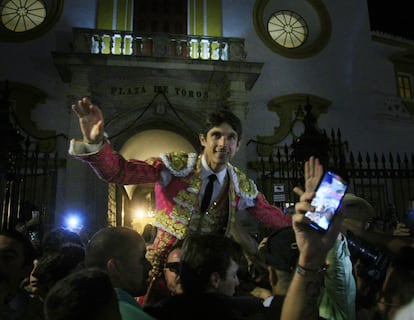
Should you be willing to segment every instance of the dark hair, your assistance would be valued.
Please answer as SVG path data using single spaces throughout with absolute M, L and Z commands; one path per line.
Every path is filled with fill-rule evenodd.
M 23 250 L 24 262 L 24 266 L 26 266 L 32 264 L 37 255 L 35 248 L 29 238 L 23 234 L 14 229 L 1 229 L 0 231 L 0 235 L 16 240 L 17 242 L 21 244 Z
M 175 243 L 168 249 L 166 257 L 168 257 L 169 254 L 174 250 L 178 248 L 182 248 L 184 240 L 183 242 L 183 240 L 179 240 Z
M 146 243 L 153 243 L 157 233 L 157 227 L 149 223 L 147 223 L 144 227 L 142 233 L 142 235 Z
M 39 281 L 47 292 L 53 284 L 64 277 L 73 272 L 82 266 L 85 258 L 85 249 L 81 246 L 71 243 L 63 245 L 59 251 L 49 251 L 44 253 L 38 260 L 38 262 L 33 274 Z
M 219 235 L 190 235 L 185 240 L 183 244 L 180 263 L 180 279 L 184 293 L 188 294 L 205 292 L 208 286 L 210 275 L 216 271 L 223 280 L 226 276 L 226 273 L 231 263 L 231 258 L 238 264 L 242 256 L 242 250 L 239 244 L 229 238 Z
M 42 240 L 41 246 L 42 252 L 55 251 L 59 251 L 63 244 L 72 243 L 83 246 L 80 236 L 76 233 L 65 228 L 61 227 L 56 228 L 51 230 L 45 233 Z
M 107 313 L 109 308 L 119 309 L 117 297 L 109 278 L 106 272 L 98 268 L 87 268 L 75 272 L 60 280 L 52 287 L 47 296 L 44 305 L 44 313 L 46 319 L 62 320 L 77 319 L 87 319 L 91 320 L 96 319 L 101 319 L 102 313 Z
M 208 114 L 202 129 L 201 133 L 205 136 L 207 136 L 208 131 L 214 127 L 219 126 L 224 123 L 229 124 L 238 135 L 238 141 L 240 141 L 242 137 L 242 124 L 239 118 L 232 112 L 227 108 L 220 108 Z
M 414 248 L 407 245 L 403 245 L 399 250 L 393 258 L 392 262 L 391 262 L 394 269 L 391 273 L 387 281 L 386 287 L 384 289 L 384 297 L 387 303 L 393 303 L 392 297 L 397 296 L 399 305 L 402 306 L 409 303 L 412 299 L 414 295 Z
M 174 250 L 178 248 L 182 249 L 183 244 L 183 240 L 178 240 L 175 244 L 170 247 L 167 251 L 164 258 L 164 266 L 167 263 L 169 254 Z

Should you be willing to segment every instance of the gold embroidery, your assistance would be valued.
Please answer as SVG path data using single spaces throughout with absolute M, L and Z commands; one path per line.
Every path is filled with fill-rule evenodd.
M 185 225 L 188 225 L 188 221 L 190 220 L 191 216 L 191 211 L 187 208 L 186 208 L 178 205 L 174 207 L 171 214 L 171 217 Z
M 245 196 L 253 198 L 257 195 L 257 188 L 252 180 L 236 167 L 230 167 L 223 190 L 219 197 L 218 201 L 211 206 L 206 214 L 201 215 L 198 208 L 198 196 L 202 181 L 199 174 L 200 157 L 194 169 L 185 176 L 182 176 L 182 182 L 188 183 L 188 187 L 178 191 L 174 200 L 176 204 L 169 216 L 165 211 L 160 211 L 156 216 L 156 223 L 163 229 L 180 239 L 184 238 L 187 233 L 188 229 L 198 232 L 229 233 L 230 225 L 234 220 L 235 214 L 235 202 L 236 190 L 238 190 L 243 198 Z M 171 169 L 182 172 L 183 169 L 188 169 L 188 154 L 184 152 L 172 152 L 165 156 L 169 163 Z
M 200 214 L 198 211 L 194 213 L 191 219 L 190 225 L 190 229 L 192 232 L 209 233 L 216 233 L 220 234 L 224 233 L 225 227 L 226 229 L 227 213 L 226 206 L 223 208 L 221 204 L 220 207 L 215 206 L 211 206 L 206 213 Z
M 160 160 L 157 158 L 153 158 L 155 157 L 147 159 L 144 161 L 150 165 L 153 165 L 154 164 L 156 160 Z
M 238 179 L 239 189 L 242 192 L 248 195 L 249 196 L 255 195 L 256 193 L 256 189 L 253 181 L 246 176 L 241 170 L 236 167 L 233 167 Z
M 194 167 L 196 164 L 197 158 L 197 154 L 193 153 L 186 153 L 181 151 L 179 152 L 172 152 L 168 154 L 162 153 L 160 157 L 164 164 L 167 169 L 175 176 L 183 178 L 187 176 L 194 171 Z
M 194 207 L 195 202 L 196 204 L 197 195 L 199 194 L 191 193 L 186 189 L 183 189 L 178 192 L 178 193 L 175 200 L 177 203 L 181 203 L 183 205 L 187 206 L 189 209 Z
M 166 214 L 165 210 L 155 211 L 155 222 L 154 224 L 164 230 L 171 234 L 180 239 L 182 239 L 185 237 L 186 233 L 187 226 L 186 226 L 175 219 Z
M 168 248 L 171 244 L 172 243 L 173 235 L 168 233 L 163 233 L 162 237 L 158 238 L 158 249 L 160 250 L 155 251 L 153 255 L 151 260 L 149 260 L 152 266 L 152 270 L 151 268 L 149 275 L 151 277 L 149 278 L 162 276 L 163 272 L 163 268 L 166 256 L 168 252 Z
M 190 191 L 194 193 L 198 194 L 201 187 L 202 180 L 201 179 L 199 175 L 200 174 L 193 174 L 192 176 L 187 179 L 185 179 L 185 182 L 188 182 Z
M 184 169 L 187 165 L 188 155 L 187 153 L 182 151 L 177 151 L 179 152 L 173 152 L 168 155 L 171 161 L 171 165 L 173 169 L 179 171 Z

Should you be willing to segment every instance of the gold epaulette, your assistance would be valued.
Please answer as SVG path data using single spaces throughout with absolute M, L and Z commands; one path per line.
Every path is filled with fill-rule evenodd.
M 256 185 L 253 180 L 248 178 L 245 173 L 236 167 L 229 165 L 229 171 L 232 176 L 233 181 L 234 183 L 235 191 L 240 197 L 248 199 L 254 199 L 256 198 L 258 194 L 258 190 Z
M 194 170 L 198 155 L 195 153 L 189 153 L 181 151 L 175 151 L 177 152 L 164 153 L 160 153 L 160 157 L 164 164 L 171 172 L 175 176 L 180 177 L 184 177 L 190 174 Z

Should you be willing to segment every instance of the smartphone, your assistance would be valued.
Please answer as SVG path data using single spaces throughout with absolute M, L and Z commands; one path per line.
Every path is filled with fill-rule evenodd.
M 327 171 L 320 181 L 317 187 L 315 196 L 311 202 L 311 206 L 315 207 L 314 213 L 309 211 L 304 215 L 311 220 L 310 226 L 319 231 L 328 231 L 332 219 L 340 205 L 348 187 L 348 182 L 338 175 L 331 171 Z

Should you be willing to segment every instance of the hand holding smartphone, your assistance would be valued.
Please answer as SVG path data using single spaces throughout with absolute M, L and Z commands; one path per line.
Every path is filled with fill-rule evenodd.
M 332 219 L 340 205 L 348 187 L 348 183 L 340 176 L 330 171 L 327 171 L 322 178 L 317 187 L 315 196 L 311 202 L 311 205 L 316 208 L 314 212 L 307 211 L 304 215 L 311 220 L 310 226 L 320 231 L 328 231 Z

